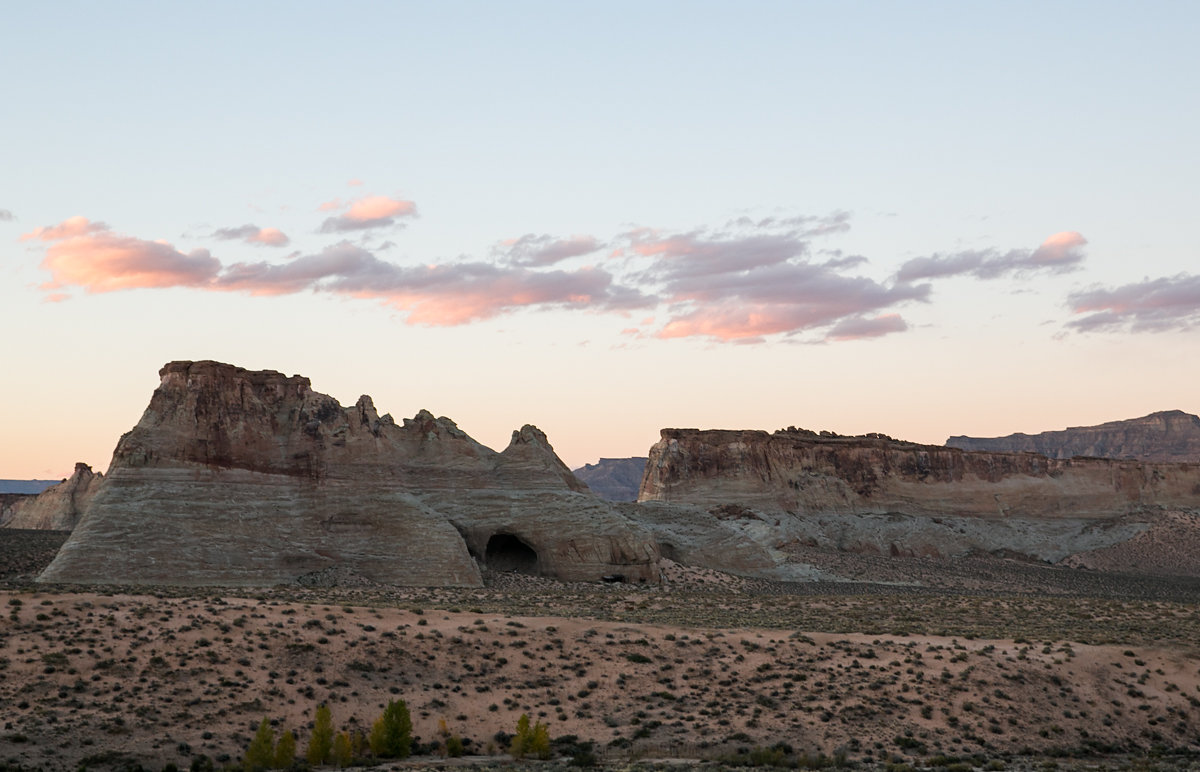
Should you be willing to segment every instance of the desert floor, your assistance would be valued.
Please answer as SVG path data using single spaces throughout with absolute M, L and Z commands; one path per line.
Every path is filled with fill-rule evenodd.
M 1200 768 L 1200 616 L 1195 598 L 1170 598 L 1169 583 L 1109 597 L 1009 592 L 959 593 L 864 585 L 822 595 L 670 565 L 663 587 L 575 584 L 511 575 L 493 575 L 486 589 L 288 588 L 249 590 L 45 587 L 30 584 L 32 557 L 0 577 L 0 768 L 186 767 L 201 754 L 221 765 L 238 762 L 263 716 L 296 732 L 303 750 L 317 704 L 329 703 L 338 728 L 367 730 L 389 699 L 404 698 L 426 755 L 410 764 L 436 764 L 440 722 L 464 739 L 476 765 L 503 765 L 505 740 L 522 712 L 547 724 L 564 757 L 574 750 L 572 739 L 594 742 L 596 756 L 608 766 L 665 759 L 734 759 L 748 751 L 784 744 L 791 761 L 825 755 L 862 768 L 935 766 L 965 768 Z M 41 554 L 31 541 L 23 554 Z

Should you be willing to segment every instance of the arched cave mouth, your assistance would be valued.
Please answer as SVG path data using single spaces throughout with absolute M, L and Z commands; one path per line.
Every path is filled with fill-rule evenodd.
M 535 575 L 539 575 L 539 559 L 537 551 L 513 534 L 499 533 L 490 537 L 485 550 L 484 561 L 490 570 Z

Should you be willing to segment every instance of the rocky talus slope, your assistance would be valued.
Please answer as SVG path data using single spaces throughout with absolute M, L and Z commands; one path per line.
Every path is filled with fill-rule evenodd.
M 77 463 L 71 477 L 48 488 L 35 496 L 14 497 L 0 514 L 0 527 L 42 530 L 72 530 L 102 485 L 103 475 L 95 472 L 87 464 Z
M 1111 422 L 1089 427 L 1077 427 L 1031 435 L 1020 433 L 994 438 L 954 436 L 946 440 L 947 447 L 978 451 L 1005 452 L 1032 452 L 1056 459 L 1063 459 L 1081 456 L 1186 463 L 1200 462 L 1200 417 L 1176 410 L 1155 413 L 1139 418 Z
M 774 569 L 751 568 L 761 575 L 803 572 L 785 557 L 796 545 L 895 556 L 955 557 L 975 552 L 995 552 L 1056 563 L 1073 557 L 1075 565 L 1103 565 L 1110 570 L 1155 571 L 1154 561 L 1145 561 L 1145 549 L 1113 549 L 1143 534 L 1138 544 L 1157 544 L 1159 530 L 1175 533 L 1195 520 L 1169 514 L 1200 508 L 1200 466 L 1084 458 L 1059 460 L 1028 453 L 986 453 L 900 442 L 881 435 L 846 437 L 791 429 L 777 432 L 667 429 L 651 451 L 639 495 L 639 505 L 657 516 L 650 526 L 664 556 L 683 561 L 723 540 L 758 544 L 776 565 Z M 1172 561 L 1165 570 L 1187 574 L 1200 573 L 1199 557 Z M 727 563 L 735 553 L 722 549 Z M 1087 556 L 1101 550 L 1104 558 Z
M 400 423 L 379 413 L 366 395 L 349 408 L 312 389 L 308 378 L 205 361 L 168 363 L 160 372 L 161 381 L 139 423 L 119 441 L 103 485 L 41 581 L 209 585 L 267 585 L 357 575 L 368 581 L 401 585 L 480 586 L 479 564 L 569 579 L 595 579 L 618 572 L 630 580 L 658 581 L 657 552 L 652 537 L 588 491 L 557 458 L 543 433 L 530 425 L 514 432 L 510 446 L 498 453 L 474 441 L 451 421 L 423 411 Z

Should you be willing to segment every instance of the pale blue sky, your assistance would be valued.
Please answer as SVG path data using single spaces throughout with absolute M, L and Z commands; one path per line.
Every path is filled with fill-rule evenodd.
M 7 7 L 0 33 L 6 108 L 0 112 L 0 298 L 8 355 L 0 395 L 0 477 L 60 477 L 79 459 L 103 469 L 119 434 L 135 424 L 166 360 L 209 358 L 303 374 L 347 404 L 365 392 L 399 418 L 428 407 L 493 447 L 525 421 L 540 425 L 569 464 L 644 452 L 663 426 L 876 431 L 938 444 L 949 434 L 1039 431 L 1177 408 L 1194 412 L 1200 294 L 1193 223 L 1198 206 L 1200 7 L 1192 3 L 638 3 L 201 3 L 49 3 Z M 205 249 L 215 269 L 145 288 L 89 293 L 124 267 L 86 263 L 117 239 L 145 261 L 166 241 L 172 261 Z M 254 288 L 280 291 L 277 270 L 344 242 L 354 251 L 359 298 L 329 288 L 348 274 L 325 271 L 295 293 L 264 298 L 219 285 L 235 263 L 258 264 Z M 485 267 L 496 275 L 471 286 L 485 293 L 504 279 L 521 283 L 504 302 L 457 326 L 410 324 L 416 303 L 477 308 L 454 294 Z M 319 233 L 323 222 L 367 195 L 416 207 L 384 224 Z M 587 237 L 595 250 L 523 269 L 501 243 L 527 234 L 543 245 Z M 917 290 L 895 278 L 906 261 L 932 257 L 960 267 Z M 258 246 L 213 234 L 249 224 L 286 233 L 287 247 Z M 841 225 L 826 232 L 731 221 L 803 216 Z M 456 277 L 430 301 L 416 272 L 431 264 Z M 89 221 L 75 236 L 20 237 L 72 218 Z M 796 251 L 755 264 L 755 245 L 777 238 Z M 1050 236 L 1077 233 L 1064 253 L 1035 252 Z M 718 250 L 718 273 L 697 267 L 703 250 Z M 612 285 L 580 301 L 580 285 L 595 289 L 598 270 Z M 527 289 L 549 285 L 549 297 L 528 299 Z M 808 312 L 824 296 L 839 307 Z M 817 268 L 838 257 L 864 260 Z

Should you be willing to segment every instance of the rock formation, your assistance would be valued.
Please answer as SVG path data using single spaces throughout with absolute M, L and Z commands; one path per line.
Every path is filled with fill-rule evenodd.
M 1002 551 L 1056 562 L 1074 554 L 1104 549 L 1128 541 L 1149 528 L 1152 512 L 1200 507 L 1200 465 L 1137 462 L 1087 458 L 1057 460 L 1030 453 L 986 453 L 900 442 L 881 435 L 849 437 L 791 429 L 776 432 L 667 429 L 651 449 L 638 500 L 704 510 L 722 524 L 691 535 L 689 547 L 721 538 L 732 528 L 773 554 L 795 542 L 848 551 L 898 555 L 956 556 L 975 551 Z M 651 527 L 668 557 L 679 548 L 660 527 Z
M 595 464 L 586 464 L 580 468 L 573 470 L 574 475 L 588 486 L 591 491 L 607 501 L 622 502 L 636 502 L 647 459 L 643 456 L 634 458 L 602 458 Z
M 88 464 L 77 463 L 71 477 L 46 489 L 35 496 L 22 497 L 9 504 L 0 515 L 0 527 L 45 530 L 73 530 L 84 511 L 101 486 L 103 475 L 94 473 Z
M 139 423 L 119 441 L 104 485 L 41 581 L 237 585 L 260 585 L 304 581 L 351 572 L 373 582 L 403 585 L 478 586 L 481 582 L 478 564 L 577 580 L 618 573 L 631 580 L 656 581 L 658 552 L 648 534 L 586 491 L 554 453 L 544 434 L 530 425 L 515 432 L 508 448 L 499 453 L 478 444 L 452 422 L 423 411 L 399 424 L 379 413 L 366 395 L 348 408 L 313 390 L 307 378 L 207 362 L 171 362 L 160 371 L 161 382 Z
M 1032 452 L 1056 459 L 1064 459 L 1081 456 L 1149 461 L 1181 462 L 1200 462 L 1200 417 L 1176 410 L 1154 413 L 1140 418 L 1111 422 L 1089 427 L 1077 427 L 1031 435 L 1019 433 L 997 438 L 949 437 L 946 446 L 966 450 L 1004 452 Z

